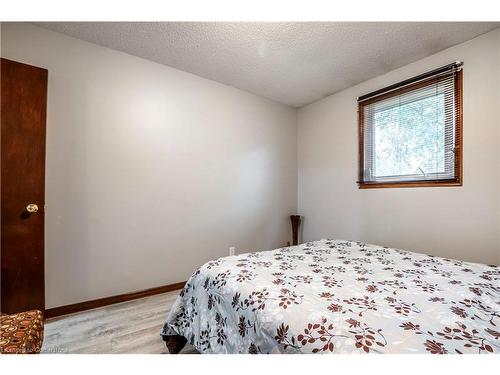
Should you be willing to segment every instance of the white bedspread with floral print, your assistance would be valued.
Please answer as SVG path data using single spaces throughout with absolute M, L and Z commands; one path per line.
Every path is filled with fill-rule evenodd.
M 496 267 L 441 258 L 357 242 L 332 240 L 321 240 L 292 247 L 221 258 L 207 263 L 195 272 L 185 286 L 170 312 L 161 334 L 164 338 L 171 335 L 183 335 L 200 353 L 477 353 L 500 353 L 500 269 Z

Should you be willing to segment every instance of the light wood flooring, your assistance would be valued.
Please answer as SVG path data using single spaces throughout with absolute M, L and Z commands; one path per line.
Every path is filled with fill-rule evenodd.
M 150 354 L 168 353 L 164 343 L 159 335 L 168 312 L 178 296 L 179 290 L 166 293 L 112 305 L 46 320 L 42 353 L 69 353 L 106 354 L 113 353 Z M 196 350 L 187 344 L 181 353 L 196 353 Z

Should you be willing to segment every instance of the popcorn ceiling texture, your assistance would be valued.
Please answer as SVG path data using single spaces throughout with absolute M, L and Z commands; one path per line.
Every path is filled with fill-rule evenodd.
M 451 23 L 427 22 L 369 22 L 250 23 L 162 22 L 143 23 L 133 22 L 49 22 L 36 25 L 163 64 L 266 97 L 291 106 L 299 107 L 400 67 L 475 37 L 500 26 L 500 22 L 455 22 Z

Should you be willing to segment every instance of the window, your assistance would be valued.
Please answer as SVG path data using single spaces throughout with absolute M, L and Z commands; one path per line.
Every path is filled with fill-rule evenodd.
M 359 122 L 359 144 L 360 162 L 358 183 L 360 188 L 435 186 L 457 186 L 462 184 L 462 63 L 454 63 L 358 98 Z

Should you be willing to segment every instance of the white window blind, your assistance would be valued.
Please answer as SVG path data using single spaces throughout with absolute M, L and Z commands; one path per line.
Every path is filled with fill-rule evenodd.
M 359 98 L 360 134 L 360 184 L 437 182 L 460 183 L 461 167 L 459 163 L 461 159 L 461 90 L 458 85 L 461 81 L 461 64 L 454 63 L 447 66 Z

